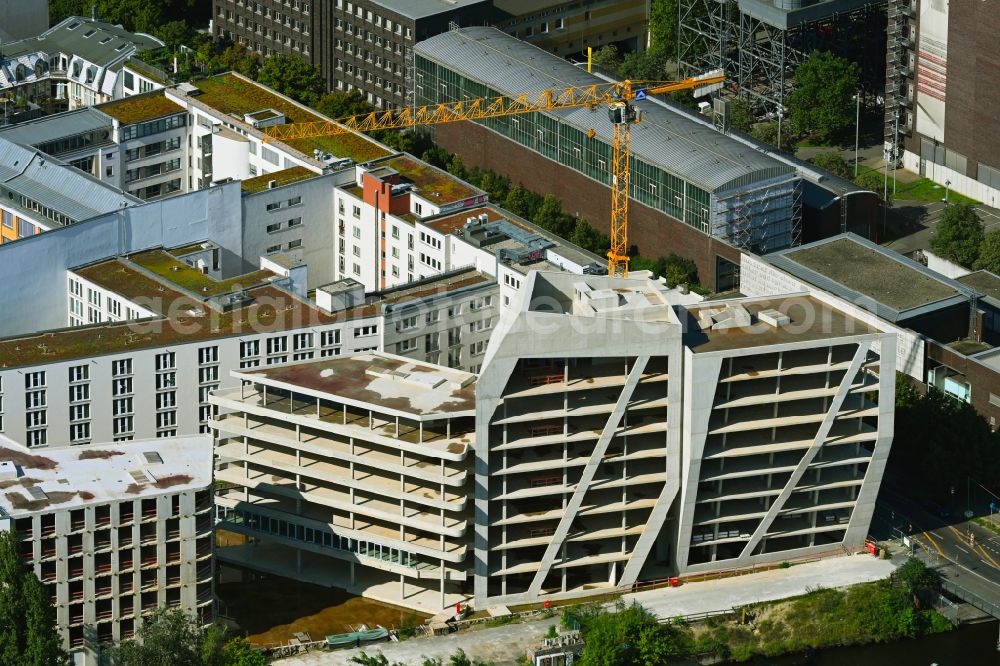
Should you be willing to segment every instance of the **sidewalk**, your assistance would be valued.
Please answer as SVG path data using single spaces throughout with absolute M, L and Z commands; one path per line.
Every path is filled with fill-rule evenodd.
M 626 603 L 635 600 L 656 615 L 662 618 L 724 610 L 761 601 L 769 601 L 801 595 L 816 587 L 835 588 L 887 578 L 895 566 L 892 562 L 873 558 L 866 554 L 828 559 L 749 575 L 704 582 L 686 584 L 676 588 L 663 588 L 624 595 Z M 502 666 L 516 663 L 516 659 L 544 636 L 549 627 L 558 623 L 559 616 L 538 621 L 467 630 L 440 637 L 424 637 L 396 643 L 386 643 L 366 648 L 370 655 L 380 650 L 389 661 L 418 666 L 428 657 L 438 658 L 446 663 L 449 656 L 459 649 L 464 650 L 470 657 Z M 362 651 L 356 649 L 333 652 L 314 652 L 277 661 L 284 666 L 349 666 L 351 657 Z

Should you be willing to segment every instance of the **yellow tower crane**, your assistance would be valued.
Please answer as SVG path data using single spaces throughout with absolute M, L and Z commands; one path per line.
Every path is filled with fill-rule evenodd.
M 608 253 L 608 275 L 625 278 L 628 274 L 628 214 L 631 125 L 642 121 L 642 115 L 632 103 L 650 95 L 694 88 L 696 97 L 717 90 L 726 78 L 718 69 L 702 75 L 678 81 L 664 82 L 642 81 L 619 81 L 514 95 L 445 102 L 438 104 L 379 111 L 342 118 L 335 122 L 321 121 L 278 125 L 265 128 L 270 140 L 294 139 L 414 127 L 572 108 L 606 105 L 613 128 L 613 158 L 611 178 L 612 195 L 610 249 Z

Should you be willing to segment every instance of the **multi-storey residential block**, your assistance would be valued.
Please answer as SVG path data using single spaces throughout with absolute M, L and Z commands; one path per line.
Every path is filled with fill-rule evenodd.
M 15 529 L 27 563 L 52 594 L 57 626 L 65 649 L 72 652 L 75 664 L 97 664 L 101 646 L 131 637 L 143 615 L 160 608 L 179 608 L 208 625 L 214 618 L 212 444 L 207 436 L 65 448 L 49 448 L 39 456 L 0 434 L 0 477 L 4 490 L 0 499 L 0 530 Z
M 0 340 L 0 431 L 31 446 L 175 436 L 205 432 L 212 413 L 207 396 L 212 390 L 236 385 L 230 371 L 390 347 L 415 359 L 446 362 L 457 368 L 478 368 L 490 333 L 498 318 L 498 287 L 493 279 L 474 270 L 459 271 L 366 297 L 359 284 L 334 307 L 332 299 L 323 308 L 303 299 L 305 266 L 262 259 L 267 268 L 226 279 L 217 279 L 221 250 L 209 242 L 166 251 L 152 250 L 76 268 L 65 276 L 67 329 Z
M 475 432 L 475 375 L 379 352 L 247 372 L 234 372 L 241 386 L 212 393 L 211 400 L 220 413 L 211 423 L 216 432 L 217 479 L 227 486 L 216 499 L 219 527 L 247 536 L 247 543 L 218 550 L 221 560 L 321 584 L 346 588 L 395 603 L 434 612 L 465 597 L 471 563 L 471 461 Z
M 521 301 L 503 314 L 477 383 L 476 549 L 475 594 L 477 606 L 533 600 L 543 595 L 573 595 L 688 572 L 725 568 L 859 546 L 866 535 L 892 433 L 895 339 L 819 300 L 805 295 L 697 304 L 647 281 L 534 273 L 528 276 Z
M 131 33 L 118 26 L 96 20 L 79 17 L 69 17 L 35 37 L 4 43 L 0 63 L 0 93 L 35 104 L 51 104 L 53 109 L 75 109 L 122 97 L 137 88 L 137 78 L 152 83 L 152 79 L 134 70 L 126 70 L 129 61 L 138 51 L 161 48 L 165 44 L 151 35 Z
M 647 46 L 648 0 L 591 0 L 584 2 L 565 0 L 493 0 L 497 15 L 495 26 L 517 38 L 565 58 L 580 60 L 586 58 L 588 46 L 595 50 L 608 45 L 614 45 L 620 54 L 645 50 Z

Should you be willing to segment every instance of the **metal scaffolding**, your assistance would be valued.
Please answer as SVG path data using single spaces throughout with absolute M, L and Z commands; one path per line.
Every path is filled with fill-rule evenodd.
M 887 159 L 894 168 L 900 167 L 902 136 L 909 133 L 911 124 L 907 122 L 907 109 L 912 109 L 913 100 L 907 89 L 907 79 L 913 76 L 913 65 L 910 60 L 914 47 L 910 34 L 908 22 L 915 14 L 909 0 L 889 0 L 887 11 L 888 24 L 887 31 L 885 102 L 884 152 Z
M 678 61 L 681 73 L 690 74 L 721 67 L 729 79 L 729 89 L 750 104 L 752 111 L 758 114 L 775 114 L 786 105 L 795 68 L 814 50 L 829 50 L 860 65 L 863 90 L 880 96 L 885 82 L 884 35 L 881 13 L 887 0 L 875 0 L 862 4 L 850 1 L 828 0 L 829 12 L 819 17 L 811 11 L 808 20 L 796 19 L 796 10 L 779 10 L 773 5 L 768 8 L 771 21 L 743 9 L 739 0 L 678 0 Z

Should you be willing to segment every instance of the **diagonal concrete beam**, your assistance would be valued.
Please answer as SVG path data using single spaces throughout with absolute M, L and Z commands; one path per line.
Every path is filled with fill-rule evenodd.
M 772 504 L 741 553 L 740 558 L 749 557 L 788 499 L 814 458 L 823 445 L 836 418 L 865 359 L 870 348 L 870 342 L 862 342 L 858 346 L 855 356 L 840 385 L 809 449 L 806 451 L 779 495 Z
M 642 375 L 649 360 L 650 356 L 641 356 L 636 359 L 635 364 L 629 374 L 614 408 L 581 474 L 581 478 L 577 485 L 552 538 L 543 555 L 540 566 L 527 591 L 527 596 L 537 596 L 544 580 L 547 576 L 577 514 L 581 506 L 586 493 L 602 461 L 608 446 L 623 417 L 629 401 Z
M 632 585 L 637 579 L 643 565 L 646 561 L 650 551 L 660 533 L 667 514 L 680 489 L 680 480 L 676 474 L 670 473 L 668 478 L 655 505 L 650 512 L 650 516 L 644 529 L 638 540 L 618 582 L 619 587 Z

